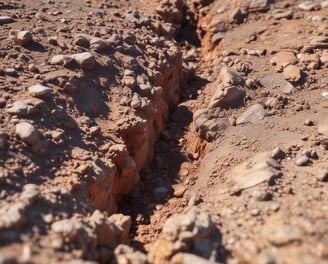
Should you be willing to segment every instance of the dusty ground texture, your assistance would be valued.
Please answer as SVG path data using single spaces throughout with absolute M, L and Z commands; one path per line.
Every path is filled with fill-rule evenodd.
M 328 91 L 328 1 L 203 0 L 129 1 L 27 1 L 2 1 L 0 5 L 0 263 L 135 263 L 178 264 L 200 263 L 328 263 L 328 126 L 327 115 Z

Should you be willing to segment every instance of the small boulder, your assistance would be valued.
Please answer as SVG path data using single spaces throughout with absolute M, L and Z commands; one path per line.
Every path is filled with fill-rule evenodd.
M 72 61 L 72 58 L 70 56 L 66 55 L 56 55 L 51 59 L 50 64 L 55 65 L 66 65 Z
M 47 97 L 51 94 L 52 90 L 52 89 L 46 86 L 40 84 L 36 84 L 36 85 L 31 86 L 28 88 L 28 92 L 31 96 L 39 98 L 43 98 Z
M 236 123 L 238 125 L 242 124 L 251 123 L 253 124 L 263 120 L 269 115 L 262 105 L 260 104 L 256 104 L 252 106 L 251 106 L 244 112 L 243 112 L 241 116 L 237 118 Z
M 89 52 L 82 52 L 84 53 L 75 54 L 70 57 L 72 58 L 80 65 L 82 69 L 87 70 L 91 70 L 95 67 L 96 63 L 96 60 L 94 55 L 93 55 Z
M 220 72 L 218 80 L 215 84 L 217 88 L 209 104 L 209 108 L 222 107 L 231 107 L 242 104 L 245 96 L 246 92 L 244 85 L 244 79 L 235 72 L 227 67 L 223 67 Z
M 233 190 L 234 193 L 237 193 L 241 191 L 258 185 L 264 182 L 268 183 L 271 179 L 280 175 L 280 164 L 275 160 L 269 157 L 271 153 L 267 153 L 259 153 L 255 155 L 255 156 L 240 164 L 235 167 L 228 173 L 228 177 L 234 182 L 235 186 Z
M 295 65 L 288 65 L 283 71 L 283 76 L 285 80 L 289 81 L 294 83 L 299 81 L 301 78 L 301 71 L 299 67 Z
M 24 141 L 27 145 L 31 146 L 33 152 L 37 154 L 42 156 L 46 155 L 48 148 L 47 144 L 44 138 L 40 132 L 31 124 L 26 122 L 21 122 L 16 125 L 15 132 L 18 137 Z

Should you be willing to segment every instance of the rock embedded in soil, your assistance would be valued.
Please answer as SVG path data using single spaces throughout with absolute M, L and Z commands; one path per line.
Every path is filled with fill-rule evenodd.
M 268 74 L 264 76 L 264 77 L 260 79 L 260 83 L 266 88 L 279 88 L 281 92 L 289 95 L 296 91 L 293 85 L 284 79 L 280 73 L 275 73 L 273 74 Z
M 11 23 L 15 22 L 14 21 L 14 19 L 12 17 L 8 16 L 0 16 L 0 25 Z
M 269 153 L 263 152 L 265 153 L 259 153 L 254 156 L 246 161 L 240 164 L 235 167 L 227 174 L 227 178 L 233 181 L 235 185 L 233 189 L 233 193 L 237 193 L 241 191 L 258 185 L 262 183 L 267 183 L 272 179 L 279 176 L 281 172 L 280 171 L 280 164 L 276 160 L 269 158 Z
M 100 52 L 104 50 L 108 47 L 107 43 L 102 39 L 98 38 L 92 38 L 90 41 L 90 49 L 96 51 L 96 52 Z
M 23 192 L 21 193 L 20 198 L 28 204 L 26 205 L 31 205 L 40 195 L 41 194 L 39 186 L 35 184 L 27 184 L 23 186 Z
M 48 148 L 47 144 L 42 135 L 32 124 L 25 122 L 21 122 L 16 125 L 15 132 L 18 137 L 24 141 L 27 145 L 31 146 L 33 152 L 42 156 L 46 155 L 48 150 Z
M 18 44 L 23 46 L 31 42 L 33 39 L 32 33 L 28 31 L 19 31 L 16 36 L 15 40 L 17 43 Z
M 275 222 L 271 222 L 264 226 L 264 227 L 262 231 L 264 237 L 275 246 L 282 246 L 295 242 L 300 242 L 302 239 L 302 234 L 298 228 L 292 226 L 277 224 L 272 224 Z
M 283 71 L 283 76 L 285 79 L 286 80 L 292 82 L 298 82 L 301 78 L 301 71 L 299 67 L 295 65 L 288 65 Z
M 280 147 L 277 147 L 273 149 L 271 153 L 270 157 L 274 159 L 281 159 L 285 158 L 286 154 Z
M 18 72 L 13 68 L 7 68 L 3 70 L 4 74 L 14 77 L 18 77 Z
M 211 261 L 193 254 L 187 253 L 178 253 L 171 259 L 170 264 L 208 264 L 213 264 L 213 261 Z
M 326 121 L 320 121 L 317 127 L 317 130 L 319 134 L 323 135 L 328 136 L 328 122 Z
M 120 264 L 129 264 L 127 263 L 134 264 L 149 264 L 148 259 L 146 255 L 138 251 L 136 251 L 132 248 L 130 246 L 121 244 L 117 247 L 116 247 L 114 252 L 115 256 L 115 263 Z
M 307 1 L 303 2 L 298 5 L 299 9 L 300 9 L 304 11 L 311 11 L 319 7 L 320 5 L 312 1 Z
M 71 55 L 71 59 L 72 58 L 80 65 L 82 69 L 87 70 L 91 70 L 95 67 L 96 63 L 96 60 L 94 55 L 93 55 L 89 52 L 84 52 L 82 53 Z
M 222 107 L 231 107 L 242 104 L 244 98 L 246 94 L 246 90 L 244 86 L 244 79 L 235 72 L 227 67 L 223 67 L 221 70 L 216 82 L 214 83 L 215 87 L 215 91 L 209 104 L 209 108 Z
M 311 119 L 308 119 L 304 120 L 304 125 L 309 126 L 313 126 L 314 124 L 314 123 Z
M 89 47 L 90 43 L 88 39 L 88 37 L 87 37 L 83 34 L 78 34 L 75 38 L 74 43 L 75 45 L 87 48 Z
M 28 109 L 28 104 L 22 101 L 15 101 L 11 107 L 7 109 L 7 113 L 11 114 L 12 115 L 17 115 L 22 116 L 27 115 Z
M 114 214 L 109 217 L 109 221 L 110 221 L 116 224 L 121 230 L 121 235 L 119 239 L 120 243 L 128 243 L 130 230 L 131 225 L 132 221 L 131 217 L 126 215 L 120 214 Z
M 324 182 L 328 181 L 328 166 L 325 165 L 321 165 L 317 170 L 315 174 L 318 180 Z
M 251 106 L 242 113 L 240 117 L 237 118 L 236 123 L 237 125 L 249 123 L 253 123 L 251 124 L 257 123 L 263 120 L 267 117 L 270 116 L 261 104 L 256 104 L 252 106 Z
M 18 202 L 14 204 L 6 204 L 1 206 L 0 209 L 0 231 L 4 229 L 9 229 L 18 228 L 24 225 L 26 219 L 24 215 L 25 206 L 22 202 Z
M 165 263 L 169 263 L 170 259 L 178 252 L 191 252 L 206 259 L 210 258 L 212 252 L 221 240 L 221 235 L 218 228 L 214 222 L 212 217 L 209 213 L 201 211 L 197 207 L 192 207 L 187 213 L 173 215 L 165 222 L 160 238 L 155 243 L 151 249 L 149 256 L 150 262 L 156 264 Z
M 52 90 L 52 89 L 46 86 L 40 84 L 36 84 L 36 85 L 31 86 L 28 88 L 28 92 L 31 96 L 39 98 L 43 98 L 47 97 L 51 94 Z
M 186 187 L 182 184 L 176 184 L 178 185 L 174 185 L 173 188 L 173 196 L 177 198 L 179 198 L 183 197 L 184 194 L 186 190 Z
M 272 65 L 276 66 L 278 70 L 279 69 L 284 69 L 282 68 L 289 66 L 287 65 L 292 65 L 297 64 L 298 60 L 294 52 L 290 51 L 280 51 L 272 57 L 270 61 Z
M 66 55 L 56 55 L 51 59 L 50 64 L 55 65 L 66 65 L 70 63 L 73 59 L 70 56 Z
M 309 158 L 305 155 L 302 155 L 298 156 L 295 162 L 296 165 L 299 166 L 306 166 L 308 164 L 309 160 Z

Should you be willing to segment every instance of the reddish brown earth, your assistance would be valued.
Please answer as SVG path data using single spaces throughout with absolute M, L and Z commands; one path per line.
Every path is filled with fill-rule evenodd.
M 327 104 L 328 96 L 328 1 L 187 0 L 145 1 L 27 1 L 5 1 L 0 3 L 0 240 L 0 263 L 159 263 L 328 263 L 328 138 Z

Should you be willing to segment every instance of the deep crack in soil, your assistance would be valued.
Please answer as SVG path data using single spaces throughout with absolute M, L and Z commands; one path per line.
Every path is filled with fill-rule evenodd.
M 0 28 L 1 32 L 0 69 L 0 263 L 106 263 L 129 264 L 290 263 L 328 263 L 328 154 L 327 92 L 328 78 L 328 1 L 209 0 L 119 1 L 25 1 L 0 3 Z

